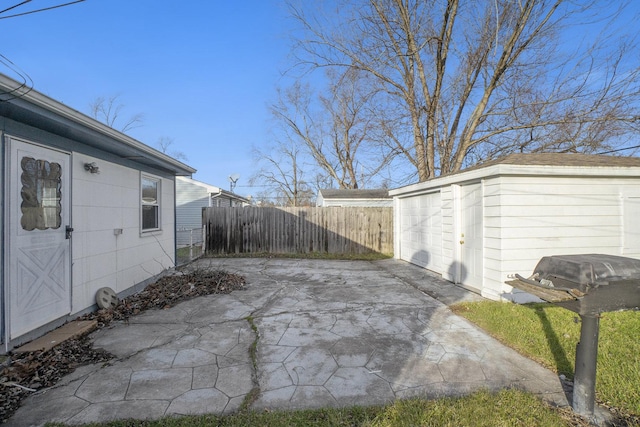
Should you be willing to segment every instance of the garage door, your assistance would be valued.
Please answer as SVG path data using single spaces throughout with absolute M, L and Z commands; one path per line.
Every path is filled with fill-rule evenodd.
M 400 199 L 400 258 L 439 273 L 442 273 L 442 230 L 441 197 L 440 192 Z

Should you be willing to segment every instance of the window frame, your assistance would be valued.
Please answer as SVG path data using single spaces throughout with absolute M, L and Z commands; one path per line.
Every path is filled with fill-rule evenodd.
M 162 217 L 161 213 L 162 203 L 161 191 L 162 187 L 162 180 L 160 177 L 141 172 L 139 181 L 140 185 L 139 199 L 140 207 L 140 213 L 139 217 L 140 223 L 140 233 L 143 234 L 162 231 Z M 151 206 L 156 208 L 156 227 L 152 228 L 144 228 L 144 216 L 145 206 Z M 144 202 L 143 193 L 145 180 L 153 182 L 156 184 L 156 199 L 152 202 Z

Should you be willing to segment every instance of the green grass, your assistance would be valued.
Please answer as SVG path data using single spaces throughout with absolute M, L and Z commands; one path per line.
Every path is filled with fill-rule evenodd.
M 580 323 L 578 315 L 565 309 L 548 304 L 531 304 L 521 305 L 496 302 L 461 303 L 451 309 L 475 323 L 501 341 L 524 355 L 569 378 L 573 378 L 576 346 L 580 335 Z M 601 316 L 597 364 L 596 398 L 601 402 L 636 416 L 640 415 L 640 313 L 632 311 L 605 313 Z
M 90 424 L 91 426 L 130 427 L 142 426 L 153 427 L 217 426 L 221 427 L 280 426 L 293 427 L 336 426 L 371 427 L 456 426 L 503 427 L 520 426 L 572 426 L 570 422 L 531 394 L 516 390 L 505 390 L 495 394 L 483 390 L 462 398 L 446 398 L 428 401 L 419 399 L 402 400 L 386 406 L 362 407 L 292 411 L 248 411 L 226 416 L 215 415 L 168 418 L 157 421 L 139 421 L 125 420 L 104 424 Z
M 302 259 L 340 260 L 369 261 L 393 258 L 393 254 L 386 254 L 374 252 L 359 254 L 336 254 L 315 252 L 305 253 L 269 253 L 263 252 L 261 253 L 244 253 L 222 254 L 206 254 L 205 257 L 210 258 L 279 258 Z

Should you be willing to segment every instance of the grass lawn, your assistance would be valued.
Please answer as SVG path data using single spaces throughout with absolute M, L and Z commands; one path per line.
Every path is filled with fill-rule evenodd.
M 487 301 L 478 303 L 465 303 L 451 307 L 456 313 L 470 320 L 501 341 L 524 355 L 569 378 L 573 378 L 576 347 L 580 334 L 580 321 L 578 315 L 568 310 L 548 304 L 529 304 L 523 305 Z M 599 402 L 614 407 L 632 415 L 640 416 L 640 312 L 626 311 L 627 312 L 604 313 L 600 320 L 599 342 L 597 364 L 596 397 Z
M 126 420 L 103 424 L 92 424 L 92 426 L 131 427 L 139 426 L 156 427 L 217 426 L 221 427 L 288 426 L 310 427 L 317 426 L 391 427 L 403 426 L 410 427 L 416 426 L 487 427 L 573 426 L 577 424 L 572 423 L 559 412 L 553 410 L 531 394 L 515 390 L 506 390 L 495 394 L 481 391 L 463 398 L 451 398 L 428 401 L 417 399 L 399 401 L 386 406 L 292 411 L 265 411 L 257 412 L 249 411 L 227 416 L 214 415 L 167 418 L 157 421 L 138 421 Z

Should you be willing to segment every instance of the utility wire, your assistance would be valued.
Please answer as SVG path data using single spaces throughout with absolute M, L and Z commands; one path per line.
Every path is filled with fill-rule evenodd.
M 0 19 L 6 19 L 36 13 L 63 7 L 86 1 L 84 0 L 77 0 L 70 2 L 45 8 L 30 11 L 11 15 L 7 16 L 0 17 Z M 4 10 L 4 11 L 0 12 L 1 13 L 5 11 L 10 10 L 16 7 L 26 3 L 32 0 L 28 0 L 21 3 Z
M 640 145 L 635 145 L 637 146 L 627 147 L 621 148 L 607 151 L 596 153 L 597 155 L 608 154 L 622 151 L 631 149 L 640 148 Z
M 19 76 L 22 81 L 19 86 L 8 91 L 4 92 L 0 91 L 0 102 L 8 101 L 25 95 L 33 89 L 33 80 L 27 73 L 22 70 L 5 56 L 0 53 L 0 63 L 8 68 Z
M 0 14 L 4 13 L 15 8 L 30 2 L 31 0 L 26 0 L 22 2 L 10 7 L 5 9 L 1 11 L 0 10 Z

